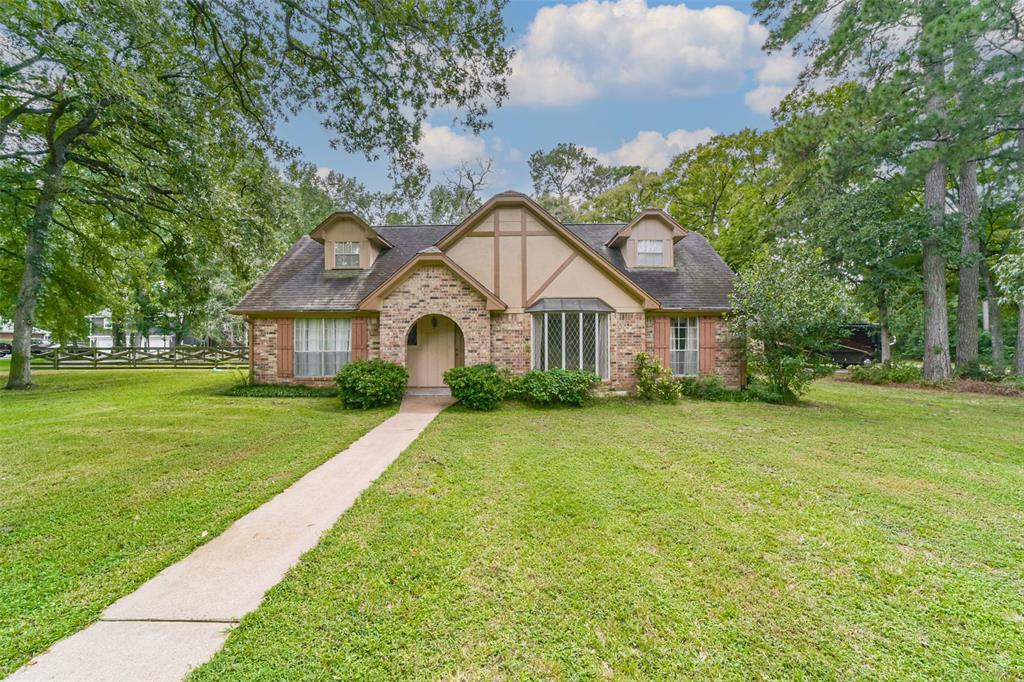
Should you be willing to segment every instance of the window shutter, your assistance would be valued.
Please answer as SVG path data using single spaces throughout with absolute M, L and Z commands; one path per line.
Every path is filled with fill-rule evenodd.
M 700 317 L 700 323 L 699 340 L 700 344 L 699 349 L 699 369 L 701 375 L 715 372 L 716 366 L 717 332 L 718 323 L 719 319 L 715 317 Z
M 661 364 L 665 368 L 671 368 L 670 348 L 671 342 L 670 319 L 666 316 L 659 316 L 654 318 L 654 356 Z
M 294 347 L 293 342 L 294 320 L 290 319 L 279 319 L 277 325 L 277 374 L 279 378 L 289 378 L 293 377 Z
M 368 359 L 368 327 L 366 318 L 353 318 L 351 324 L 351 357 L 353 361 Z

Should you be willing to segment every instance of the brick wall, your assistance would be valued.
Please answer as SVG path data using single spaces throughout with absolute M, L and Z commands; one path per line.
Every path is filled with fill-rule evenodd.
M 512 313 L 508 314 L 497 314 L 491 318 L 491 361 L 500 368 L 507 369 L 517 374 L 523 374 L 530 370 L 532 361 L 531 348 L 531 333 L 532 315 L 524 313 Z
M 632 391 L 635 387 L 634 364 L 636 354 L 647 350 L 645 314 L 641 313 L 611 313 L 610 317 L 610 383 L 613 388 Z
M 745 372 L 742 367 L 742 356 L 733 345 L 733 341 L 722 316 L 715 316 L 716 328 L 715 372 L 719 374 L 728 388 L 739 389 L 745 380 Z M 646 322 L 646 342 L 649 353 L 653 353 L 654 345 L 654 316 L 648 316 Z
M 444 265 L 423 265 L 392 290 L 382 301 L 379 322 L 379 357 L 405 366 L 407 332 L 414 322 L 425 315 L 436 314 L 443 315 L 455 321 L 463 333 L 466 366 L 491 362 L 490 318 L 485 298 Z

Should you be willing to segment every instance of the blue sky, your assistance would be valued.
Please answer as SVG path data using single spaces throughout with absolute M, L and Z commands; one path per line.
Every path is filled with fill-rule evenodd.
M 508 102 L 492 113 L 493 127 L 477 137 L 452 126 L 447 112 L 434 112 L 428 120 L 421 148 L 436 182 L 455 164 L 487 156 L 495 160 L 495 172 L 485 193 L 530 188 L 526 158 L 532 151 L 571 141 L 589 148 L 608 164 L 636 163 L 659 171 L 673 155 L 708 138 L 713 133 L 731 133 L 746 127 L 770 127 L 770 109 L 792 85 L 800 65 L 791 55 L 765 55 L 760 49 L 766 31 L 752 18 L 749 3 L 659 2 L 652 0 L 588 0 L 580 1 L 514 0 L 505 9 L 509 44 L 516 48 Z M 373 189 L 389 188 L 385 164 L 331 149 L 314 113 L 308 113 L 282 124 L 281 135 L 301 148 L 306 161 L 356 177 Z

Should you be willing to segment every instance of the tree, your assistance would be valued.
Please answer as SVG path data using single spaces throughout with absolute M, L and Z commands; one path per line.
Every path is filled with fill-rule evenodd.
M 664 191 L 668 199 L 668 210 L 680 223 L 703 234 L 734 270 L 742 270 L 773 237 L 773 217 L 786 196 L 786 182 L 773 154 L 776 133 L 746 129 L 732 135 L 719 135 L 676 157 L 663 174 Z
M 819 77 L 856 81 L 858 87 L 848 123 L 843 129 L 853 139 L 833 138 L 834 143 L 849 150 L 854 142 L 874 154 L 877 166 L 898 165 L 908 177 L 920 180 L 932 230 L 921 240 L 925 318 L 924 377 L 932 381 L 950 376 L 945 254 L 943 248 L 947 230 L 946 205 L 948 170 L 974 158 L 980 131 L 987 131 L 1011 110 L 1020 111 L 1019 93 L 1005 87 L 1005 74 L 997 76 L 982 55 L 992 50 L 993 31 L 1006 24 L 1005 13 L 996 2 L 971 3 L 964 0 L 895 1 L 882 5 L 859 0 L 835 6 L 798 0 L 755 0 L 755 11 L 771 30 L 766 49 L 775 50 L 791 44 L 811 58 L 800 80 L 803 88 Z M 880 125 L 862 127 L 865 114 L 880 119 Z M 821 25 L 831 26 L 825 35 Z
M 646 208 L 664 208 L 668 202 L 665 190 L 665 177 L 660 174 L 641 169 L 635 171 L 621 183 L 596 195 L 583 203 L 579 211 L 581 220 L 588 222 L 619 222 L 626 223 L 630 221 Z
M 612 167 L 600 164 L 597 158 L 580 145 L 569 143 L 560 143 L 549 151 L 537 150 L 530 155 L 528 163 L 534 194 L 538 201 L 557 218 L 564 221 L 574 220 L 577 211 L 584 202 L 618 184 L 638 170 L 637 166 Z
M 956 363 L 958 370 L 977 364 L 979 337 L 978 325 L 979 307 L 980 254 L 979 225 L 980 210 L 978 192 L 978 163 L 970 159 L 961 165 L 959 183 L 959 211 L 961 239 L 957 312 Z
M 464 112 L 464 124 L 475 132 L 484 127 L 489 103 L 503 99 L 508 65 L 500 0 L 439 0 L 393 5 L 277 2 L 157 2 L 19 1 L 6 3 L 0 11 L 0 34 L 4 43 L 0 66 L 0 181 L 4 190 L 3 217 L 21 225 L 24 233 L 17 294 L 14 298 L 14 350 L 8 388 L 30 386 L 29 335 L 48 286 L 58 279 L 53 245 L 89 243 L 98 250 L 129 248 L 148 239 L 188 243 L 197 237 L 224 245 L 220 201 L 237 162 L 249 162 L 252 145 L 281 154 L 294 152 L 272 135 L 274 120 L 305 108 L 315 108 L 338 146 L 374 157 L 382 150 L 390 156 L 395 175 L 421 172 L 416 145 L 426 111 L 452 104 Z M 97 234 L 117 237 L 108 246 Z
M 746 355 L 750 371 L 767 384 L 777 400 L 795 400 L 818 373 L 828 352 L 839 338 L 849 317 L 846 293 L 838 281 L 823 274 L 821 253 L 795 247 L 776 256 L 764 249 L 737 277 L 731 297 L 733 308 L 727 319 L 732 333 L 745 341 Z

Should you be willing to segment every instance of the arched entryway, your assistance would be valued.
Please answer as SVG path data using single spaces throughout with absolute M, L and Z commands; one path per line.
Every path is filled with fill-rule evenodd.
M 453 320 L 443 315 L 435 314 L 428 314 L 416 320 L 409 329 L 406 336 L 406 366 L 410 376 L 409 384 L 410 388 L 431 388 L 444 386 L 443 373 L 447 370 L 464 364 L 464 337 L 461 329 Z

